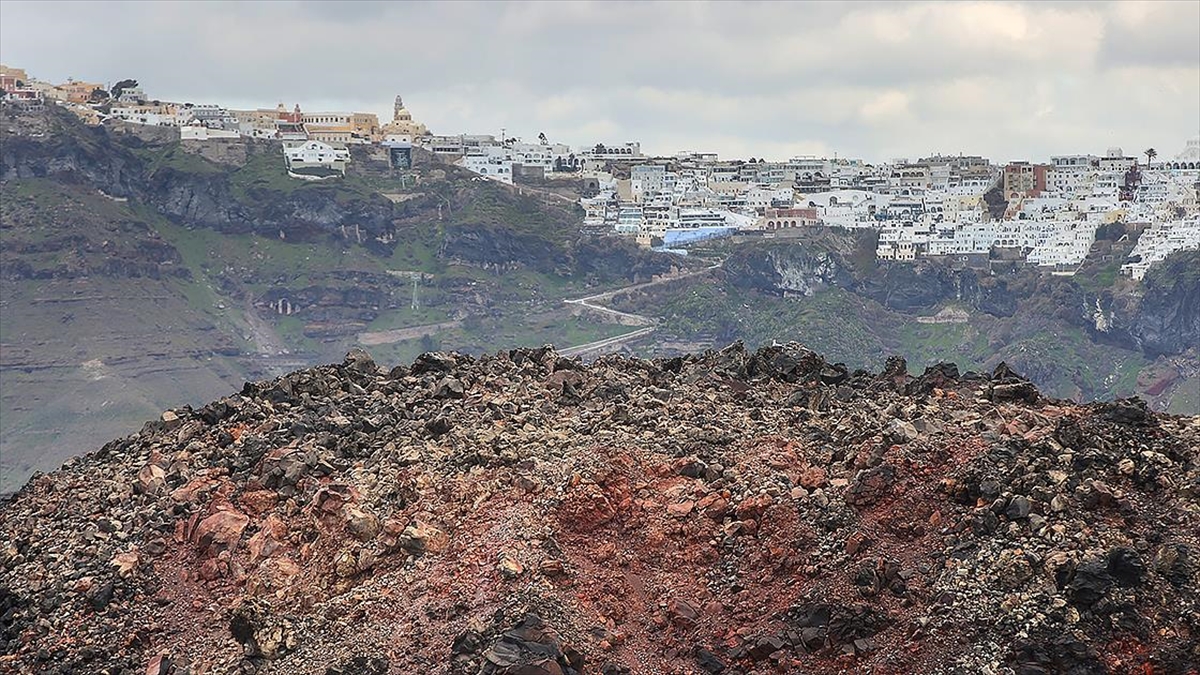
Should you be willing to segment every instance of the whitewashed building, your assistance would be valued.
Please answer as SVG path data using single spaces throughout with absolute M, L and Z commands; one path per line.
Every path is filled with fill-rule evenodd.
M 193 123 L 180 127 L 180 136 L 181 140 L 196 140 L 203 141 L 219 139 L 230 139 L 239 137 L 239 133 L 235 131 L 209 127 Z
M 1130 261 L 1122 265 L 1121 272 L 1139 280 L 1143 278 L 1151 266 L 1177 251 L 1200 249 L 1200 215 L 1194 215 L 1185 220 L 1178 220 L 1156 223 L 1142 233 L 1130 254 Z
M 344 175 L 346 166 L 352 160 L 349 150 L 343 145 L 314 140 L 310 140 L 300 143 L 284 143 L 283 152 L 287 168 L 290 174 L 303 175 L 307 173 L 311 175 L 319 175 L 334 171 Z

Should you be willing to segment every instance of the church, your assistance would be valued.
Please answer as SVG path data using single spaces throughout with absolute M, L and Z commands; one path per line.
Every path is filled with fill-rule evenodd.
M 410 143 L 418 137 L 430 135 L 425 125 L 414 121 L 410 112 L 405 108 L 401 96 L 397 94 L 394 105 L 394 113 L 392 121 L 384 125 L 381 131 L 385 141 L 397 141 Z

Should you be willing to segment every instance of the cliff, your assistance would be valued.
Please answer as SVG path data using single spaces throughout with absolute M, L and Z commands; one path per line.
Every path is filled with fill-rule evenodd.
M 905 312 L 929 310 L 948 300 L 954 300 L 994 316 L 1011 316 L 1015 311 L 1017 298 L 1008 288 L 1008 281 L 971 269 L 957 270 L 936 262 L 894 263 L 874 261 L 875 232 L 813 232 L 799 241 L 787 243 L 762 243 L 743 246 L 732 252 L 725 266 L 736 286 L 766 293 L 809 296 L 822 289 L 833 287 L 846 289 L 873 300 L 890 309 Z
M 166 407 L 208 400 L 246 381 L 343 355 L 368 331 L 381 358 L 406 360 L 435 343 L 466 350 L 489 346 L 498 334 L 519 345 L 610 336 L 612 328 L 569 318 L 561 298 L 600 285 L 639 281 L 674 269 L 670 257 L 640 250 L 630 242 L 590 240 L 579 235 L 579 213 L 561 198 L 526 195 L 421 157 L 415 172 L 393 172 L 374 148 L 356 147 L 346 177 L 316 184 L 287 177 L 278 143 L 246 139 L 180 142 L 177 130 L 121 125 L 88 128 L 68 112 L 53 106 L 41 113 L 5 115 L 0 130 L 0 276 L 5 283 L 0 315 L 0 495 L 17 488 L 34 470 L 47 470 L 89 447 L 96 435 L 126 434 L 144 417 Z
M 1131 336 L 1142 349 L 1151 354 L 1179 354 L 1200 344 L 1200 251 L 1179 251 L 1152 269 L 1144 280 L 1144 291 L 1135 311 L 1125 318 Z
M 638 266 L 658 275 L 671 269 L 669 257 L 640 252 L 631 244 L 597 249 L 578 235 L 579 209 L 561 200 L 536 199 L 492 183 L 469 180 L 474 175 L 451 165 L 425 171 L 419 185 L 406 187 L 384 163 L 358 148 L 346 180 L 312 183 L 287 178 L 277 142 L 243 139 L 183 143 L 164 133 L 149 134 L 128 125 L 85 127 L 68 112 L 52 106 L 43 112 L 10 122 L 19 126 L 4 130 L 0 162 L 0 181 L 47 179 L 94 188 L 113 198 L 135 200 L 180 225 L 232 234 L 248 233 L 295 242 L 349 241 L 382 256 L 393 256 L 398 244 L 397 223 L 442 223 L 438 256 L 447 263 L 471 265 L 490 270 L 532 269 L 569 278 L 577 273 L 575 250 L 639 259 Z M 626 272 L 602 261 L 588 269 L 604 275 L 593 282 L 626 278 Z M 384 191 L 404 197 L 398 203 L 383 196 Z M 22 133 L 22 126 L 36 126 L 38 133 Z

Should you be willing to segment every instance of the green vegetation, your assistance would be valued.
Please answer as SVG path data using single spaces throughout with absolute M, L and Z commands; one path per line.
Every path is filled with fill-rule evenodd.
M 798 341 L 836 361 L 857 364 L 881 362 L 888 352 L 884 343 L 872 330 L 870 313 L 882 311 L 872 303 L 841 289 L 827 289 L 811 297 L 788 299 L 740 291 L 731 292 L 716 286 L 695 284 L 668 299 L 663 306 L 663 328 L 667 333 L 681 335 L 706 335 L 719 344 L 740 338 L 751 344 L 769 344 L 773 341 Z
M 277 155 L 269 152 L 257 152 L 250 156 L 245 164 L 228 175 L 232 195 L 241 202 L 251 199 L 251 190 L 262 189 L 288 194 L 300 189 L 318 187 L 317 184 L 289 177 L 286 171 L 282 154 Z
M 724 284 L 695 282 L 643 299 L 640 310 L 661 305 L 664 333 L 685 340 L 701 339 L 718 346 L 740 338 L 752 346 L 795 340 L 822 354 L 829 360 L 878 369 L 889 354 L 905 356 L 912 373 L 942 361 L 954 362 L 965 370 L 989 370 L 1002 360 L 1040 383 L 1049 394 L 1066 398 L 1109 398 L 1132 395 L 1139 391 L 1138 376 L 1152 364 L 1142 353 L 1094 342 L 1082 328 L 1057 321 L 1002 319 L 971 311 L 967 323 L 920 323 L 911 315 L 890 310 L 841 288 L 824 289 L 811 297 L 785 298 L 744 291 L 732 291 Z
M 179 141 L 159 146 L 145 146 L 127 149 L 133 154 L 146 162 L 146 172 L 148 176 L 153 176 L 163 169 L 170 169 L 184 173 L 203 174 L 217 174 L 225 171 L 222 167 L 197 154 L 185 151 Z
M 457 327 L 439 331 L 430 335 L 382 345 L 373 345 L 366 348 L 379 363 L 391 366 L 410 362 L 422 352 L 434 350 L 455 350 L 467 353 L 480 353 L 525 346 L 530 348 L 552 343 L 561 349 L 627 333 L 634 329 L 621 325 L 595 322 L 587 318 L 570 316 L 560 311 L 547 313 L 536 316 L 508 315 L 481 317 L 469 317 Z
M 576 213 L 575 207 L 565 208 L 556 203 L 552 205 L 530 194 L 514 195 L 507 188 L 490 181 L 472 183 L 471 199 L 451 214 L 451 224 L 493 224 L 503 226 L 507 232 L 517 236 L 531 235 L 556 244 L 563 244 L 576 236 L 574 225 Z

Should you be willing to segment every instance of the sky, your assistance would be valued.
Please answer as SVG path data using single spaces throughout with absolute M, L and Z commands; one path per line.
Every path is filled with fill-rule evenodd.
M 855 157 L 876 161 L 933 154 L 982 154 L 997 160 L 1046 158 L 1052 154 L 1102 152 L 1115 145 L 1134 155 L 1154 146 L 1165 160 L 1200 132 L 1200 0 L 1158 2 L 856 2 L 846 3 L 394 2 L 69 2 L 0 0 L 0 62 L 54 83 L 70 78 L 108 83 L 133 77 L 153 98 L 247 108 L 299 103 L 304 110 L 362 110 L 390 120 L 393 97 L 401 93 L 412 115 L 436 133 L 506 133 L 532 141 L 543 131 L 551 140 L 576 145 L 638 141 L 647 153 L 670 154 L 683 150 L 717 152 L 723 157 L 782 159 L 799 155 Z

